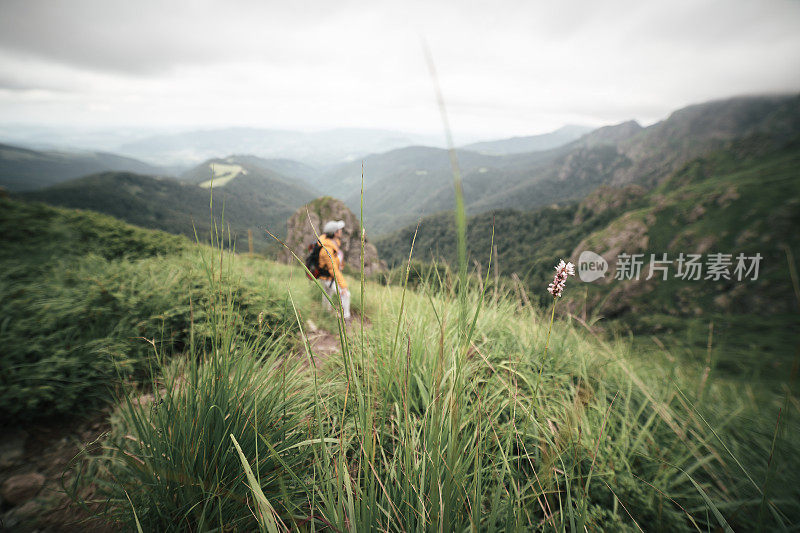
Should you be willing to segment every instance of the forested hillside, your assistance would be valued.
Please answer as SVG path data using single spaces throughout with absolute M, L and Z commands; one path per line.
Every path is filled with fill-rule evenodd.
M 204 239 L 214 227 L 208 210 L 213 198 L 215 213 L 224 214 L 225 229 L 230 227 L 239 251 L 248 249 L 248 229 L 254 234 L 253 244 L 256 251 L 274 253 L 276 249 L 274 241 L 267 238 L 266 228 L 278 236 L 286 233 L 286 221 L 296 208 L 315 197 L 315 193 L 300 181 L 287 178 L 256 164 L 248 158 L 236 159 L 228 158 L 205 163 L 183 175 L 182 181 L 127 173 L 108 172 L 69 181 L 42 190 L 21 194 L 23 198 L 61 206 L 86 209 L 108 214 L 137 225 L 184 235 L 194 239 L 195 231 Z
M 0 186 L 10 191 L 31 191 L 89 174 L 105 171 L 124 171 L 155 175 L 164 173 L 159 168 L 134 159 L 106 153 L 41 151 L 0 144 Z
M 676 111 L 665 120 L 643 129 L 633 121 L 594 131 L 571 143 L 551 150 L 498 156 L 483 155 L 460 149 L 456 153 L 463 182 L 464 198 L 469 212 L 475 214 L 497 209 L 528 210 L 570 200 L 581 200 L 601 185 L 620 186 L 634 182 L 652 188 L 693 159 L 726 147 L 733 140 L 756 136 L 760 138 L 765 150 L 781 147 L 800 131 L 800 96 L 743 97 L 700 104 Z M 451 208 L 454 200 L 447 150 L 410 148 L 367 158 L 364 163 L 365 185 L 365 219 L 375 235 L 385 234 L 428 215 Z M 340 168 L 335 175 L 347 202 L 354 207 L 359 205 L 361 165 L 352 164 Z
M 615 324 L 639 333 L 692 331 L 689 343 L 705 343 L 709 322 L 716 322 L 717 339 L 726 338 L 737 369 L 764 362 L 750 355 L 755 347 L 770 354 L 769 365 L 787 372 L 793 361 L 793 340 L 800 331 L 794 318 L 798 312 L 790 271 L 792 258 L 800 257 L 800 193 L 800 146 L 796 139 L 778 150 L 756 137 L 731 143 L 723 149 L 691 161 L 650 191 L 639 185 L 601 187 L 584 200 L 532 211 L 498 210 L 469 217 L 467 228 L 470 268 L 483 267 L 483 276 L 493 280 L 494 272 L 486 273 L 493 234 L 497 252 L 492 265 L 502 277 L 518 276 L 533 299 L 544 305 L 552 299 L 544 289 L 552 272 L 552 257 L 566 257 L 579 266 L 582 251 L 598 253 L 608 263 L 605 277 L 583 284 L 565 298 L 560 310 L 588 318 L 602 318 L 600 325 Z M 421 220 L 413 255 L 419 261 L 443 261 L 452 265 L 456 260 L 456 243 L 452 214 L 443 213 Z M 407 258 L 416 226 L 409 226 L 391 236 L 375 240 L 381 257 L 399 268 Z M 701 270 L 689 276 L 681 258 L 694 254 Z M 617 261 L 621 253 L 637 259 L 639 266 L 635 274 Z M 718 276 L 707 269 L 715 254 L 722 254 Z M 659 268 L 651 273 L 651 258 Z
M 531 211 L 499 210 L 472 216 L 468 222 L 468 244 L 471 260 L 487 265 L 493 226 L 498 254 L 496 264 L 503 275 L 515 273 L 530 287 L 540 287 L 550 274 L 546 265 L 553 256 L 569 257 L 577 264 L 580 251 L 589 250 L 605 256 L 613 276 L 617 253 L 672 254 L 716 251 L 752 254 L 760 252 L 764 257 L 756 290 L 734 292 L 749 301 L 718 297 L 736 288 L 730 284 L 696 283 L 691 288 L 693 302 L 703 293 L 708 296 L 696 306 L 708 310 L 716 306 L 719 312 L 757 311 L 762 312 L 788 312 L 793 307 L 784 246 L 798 251 L 800 238 L 795 230 L 800 222 L 800 181 L 797 174 L 800 163 L 800 144 L 795 140 L 780 149 L 763 153 L 764 147 L 759 137 L 731 143 L 724 149 L 692 161 L 650 191 L 639 185 L 599 188 L 584 200 Z M 658 284 L 661 299 L 632 285 L 608 302 L 603 300 L 613 284 L 591 284 L 591 306 L 609 314 L 644 311 L 693 315 L 692 309 L 680 306 L 674 298 L 676 287 L 669 284 Z M 451 213 L 442 213 L 421 220 L 415 246 L 415 257 L 419 260 L 443 259 L 451 264 L 455 261 L 455 238 Z M 416 224 L 375 241 L 382 257 L 395 267 L 407 258 Z

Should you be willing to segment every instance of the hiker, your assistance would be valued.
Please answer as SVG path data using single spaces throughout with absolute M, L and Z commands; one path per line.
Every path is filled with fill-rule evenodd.
M 328 221 L 323 228 L 323 234 L 318 238 L 322 247 L 319 253 L 319 261 L 320 279 L 324 288 L 333 301 L 336 301 L 338 283 L 338 292 L 341 297 L 343 316 L 346 320 L 350 318 L 350 294 L 344 277 L 341 270 L 344 263 L 344 255 L 341 248 L 342 229 L 345 225 L 344 221 Z M 330 310 L 331 306 L 327 299 L 323 297 L 323 305 Z

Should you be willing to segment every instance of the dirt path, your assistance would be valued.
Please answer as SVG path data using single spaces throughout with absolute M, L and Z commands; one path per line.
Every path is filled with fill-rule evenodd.
M 311 320 L 306 320 L 304 330 L 309 342 L 310 348 L 318 364 L 325 361 L 331 355 L 341 353 L 341 344 L 338 332 L 332 333 L 320 327 Z M 346 330 L 349 337 L 359 331 L 360 325 L 360 317 L 354 313 L 352 320 L 346 324 Z M 300 357 L 306 358 L 305 350 L 301 346 L 297 352 Z M 364 324 L 365 330 L 369 328 L 370 322 L 365 317 Z
M 104 410 L 85 420 L 68 420 L 30 425 L 23 428 L 0 428 L 0 531 L 79 532 L 97 532 L 115 531 L 119 528 L 96 520 L 84 522 L 90 515 L 74 504 L 64 492 L 62 486 L 62 477 L 69 464 L 83 446 L 94 441 L 109 430 L 109 410 Z M 94 487 L 89 485 L 81 494 L 85 497 L 90 497 Z M 67 473 L 63 481 L 68 487 L 72 479 Z
M 338 335 L 334 335 L 328 331 L 319 327 L 312 320 L 307 320 L 305 326 L 305 330 L 309 343 L 312 354 L 317 358 L 323 360 L 332 354 L 341 352 L 341 343 Z

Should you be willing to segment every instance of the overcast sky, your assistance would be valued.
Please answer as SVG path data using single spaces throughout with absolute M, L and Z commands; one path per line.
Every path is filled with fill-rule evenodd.
M 800 92 L 800 0 L 460 1 L 330 1 L 0 0 L 0 124 L 16 123 L 97 127 L 209 127 L 243 125 L 271 128 L 312 129 L 371 127 L 429 133 L 441 130 L 432 84 L 422 50 L 421 35 L 430 43 L 455 135 L 491 137 L 542 133 L 566 124 L 603 125 L 634 118 L 647 125 L 688 104 L 736 95 L 772 92 Z

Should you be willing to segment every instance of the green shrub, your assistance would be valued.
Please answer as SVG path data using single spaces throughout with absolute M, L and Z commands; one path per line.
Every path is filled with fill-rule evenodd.
M 283 519 L 289 523 L 304 502 L 302 486 L 292 475 L 307 470 L 311 453 L 306 419 L 308 397 L 298 390 L 297 366 L 281 366 L 279 359 L 287 348 L 283 342 L 249 345 L 250 350 L 209 355 L 198 362 L 195 357 L 166 369 L 167 377 L 154 383 L 154 394 L 125 398 L 114 416 L 114 430 L 102 457 L 94 459 L 93 475 L 101 480 L 103 510 L 108 517 L 133 525 L 138 521 L 145 531 L 252 530 L 256 527 L 255 506 L 239 457 L 232 444 L 231 435 L 235 437 L 258 479 L 260 488 Z

